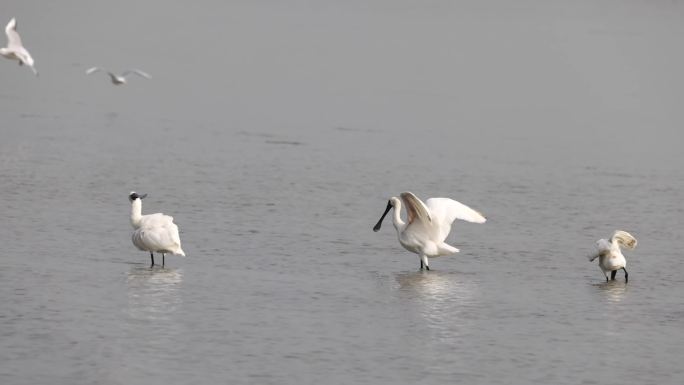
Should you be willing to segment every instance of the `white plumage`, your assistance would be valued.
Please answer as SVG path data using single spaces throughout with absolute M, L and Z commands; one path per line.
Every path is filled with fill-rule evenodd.
M 625 281 L 628 282 L 628 274 L 626 268 L 626 260 L 621 250 L 620 245 L 629 249 L 634 249 L 637 244 L 637 240 L 632 235 L 625 231 L 620 230 L 616 230 L 610 239 L 599 239 L 596 243 L 598 252 L 589 256 L 589 260 L 592 261 L 599 258 L 599 266 L 605 276 L 607 281 L 609 280 L 608 273 L 611 275 L 610 279 L 614 280 L 618 270 L 623 269 L 625 276 Z
M 102 68 L 98 67 L 92 67 L 86 70 L 86 74 L 89 75 L 101 71 L 107 72 L 113 85 L 122 85 L 127 83 L 127 77 L 131 74 L 135 74 L 142 77 L 147 79 L 151 79 L 151 76 L 147 73 L 143 71 L 136 69 L 129 69 L 124 71 L 119 75 L 113 73 Z
M 141 200 L 147 196 L 147 194 L 140 195 L 134 192 L 130 192 L 129 198 L 131 205 L 131 223 L 134 229 L 132 236 L 132 242 L 138 249 L 150 252 L 152 265 L 154 267 L 154 252 L 162 253 L 164 266 L 165 253 L 171 253 L 177 255 L 186 256 L 181 247 L 178 227 L 173 221 L 173 217 L 159 213 L 144 215 L 141 214 L 142 204 Z
M 486 218 L 475 210 L 457 201 L 447 198 L 430 198 L 424 203 L 411 192 L 405 192 L 400 195 L 401 199 L 394 197 L 390 198 L 385 211 L 373 230 L 378 231 L 381 227 L 382 222 L 390 209 L 394 208 L 393 224 L 397 231 L 400 244 L 406 249 L 419 255 L 421 268 L 429 270 L 428 258 L 449 255 L 459 252 L 460 250 L 444 242 L 450 232 L 452 223 L 457 219 L 475 223 L 486 223 Z M 402 220 L 400 215 L 403 202 L 406 207 L 407 217 L 407 224 Z
M 26 64 L 34 73 L 38 77 L 38 72 L 34 66 L 34 60 L 28 51 L 23 46 L 20 36 L 16 30 L 17 24 L 16 19 L 12 18 L 6 26 L 5 30 L 8 41 L 7 47 L 3 48 L 0 48 L 0 55 L 11 60 L 17 60 L 20 66 Z

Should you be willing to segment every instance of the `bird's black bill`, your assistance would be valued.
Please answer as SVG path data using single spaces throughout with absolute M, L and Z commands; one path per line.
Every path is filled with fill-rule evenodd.
M 148 194 L 141 194 L 143 195 L 139 195 L 138 198 L 141 199 L 145 198 Z
M 380 230 L 381 226 L 382 223 L 385 217 L 392 207 L 392 205 L 391 201 L 388 201 L 387 207 L 381 217 L 377 223 L 373 228 L 373 231 L 376 232 Z

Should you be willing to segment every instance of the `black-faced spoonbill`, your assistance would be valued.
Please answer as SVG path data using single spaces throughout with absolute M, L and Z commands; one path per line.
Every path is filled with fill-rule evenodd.
M 89 75 L 101 71 L 107 72 L 113 85 L 122 85 L 127 83 L 126 77 L 131 74 L 135 74 L 142 77 L 147 79 L 151 79 L 151 76 L 147 73 L 141 70 L 133 69 L 126 70 L 119 75 L 117 75 L 102 68 L 98 67 L 93 67 L 86 70 L 86 74 Z
M 632 250 L 637 246 L 637 241 L 632 235 L 625 231 L 620 230 L 616 230 L 610 239 L 599 239 L 596 243 L 599 252 L 588 257 L 591 262 L 599 257 L 599 266 L 608 281 L 608 273 L 611 273 L 610 280 L 614 280 L 618 270 L 623 269 L 625 277 L 625 282 L 628 282 L 628 273 L 626 269 L 626 260 L 621 251 L 620 245 Z
M 36 76 L 38 76 L 38 72 L 34 66 L 34 61 L 29 52 L 23 46 L 20 36 L 16 30 L 17 24 L 16 19 L 12 18 L 6 26 L 5 30 L 8 41 L 7 48 L 0 48 L 0 55 L 8 59 L 17 60 L 20 65 L 26 64 L 33 71 Z
M 164 267 L 165 259 L 165 253 L 171 253 L 177 255 L 186 256 L 182 249 L 177 225 L 173 223 L 173 217 L 159 213 L 144 215 L 141 214 L 142 200 L 147 194 L 140 195 L 135 192 L 131 192 L 129 198 L 131 205 L 131 223 L 134 229 L 132 236 L 132 243 L 139 249 L 143 251 L 149 251 L 151 256 L 151 266 L 154 266 L 154 252 L 162 253 L 163 260 L 162 265 Z
M 430 198 L 424 203 L 411 192 L 405 192 L 400 194 L 401 199 L 394 197 L 390 198 L 384 213 L 373 229 L 376 232 L 380 230 L 382 222 L 390 209 L 394 208 L 393 224 L 397 231 L 400 244 L 406 249 L 420 256 L 420 268 L 429 270 L 428 258 L 449 255 L 459 252 L 458 249 L 444 242 L 450 232 L 452 223 L 457 219 L 475 223 L 486 223 L 486 218 L 478 212 L 460 202 L 447 198 Z M 407 216 L 407 224 L 402 220 L 400 215 L 403 202 L 406 206 Z

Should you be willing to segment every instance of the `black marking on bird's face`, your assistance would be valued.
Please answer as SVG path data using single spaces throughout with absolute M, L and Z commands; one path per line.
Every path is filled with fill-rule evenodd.
M 146 197 L 147 195 L 148 194 L 144 194 L 140 195 L 135 192 L 132 192 L 129 196 L 129 200 L 132 201 L 136 200 L 137 199 L 142 199 Z

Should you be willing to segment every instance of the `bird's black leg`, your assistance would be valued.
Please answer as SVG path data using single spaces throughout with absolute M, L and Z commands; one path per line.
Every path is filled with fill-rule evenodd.
M 421 255 L 421 261 L 424 265 L 425 270 L 430 270 L 428 263 L 428 259 L 427 256 L 423 255 Z
M 623 266 L 622 270 L 624 270 L 625 276 L 625 281 L 627 284 L 628 280 L 628 274 L 625 268 Z
M 615 275 L 616 277 L 617 270 L 613 270 L 612 272 L 611 270 L 611 280 L 615 280 Z
M 165 264 L 165 253 L 162 253 L 163 260 L 162 264 L 163 268 Z
M 420 258 L 420 268 L 421 270 L 425 269 L 426 270 L 430 270 L 427 260 L 427 257 L 423 255 L 421 255 Z
M 150 253 L 151 257 L 151 266 L 152 268 L 155 264 L 154 261 L 154 257 L 153 252 Z

